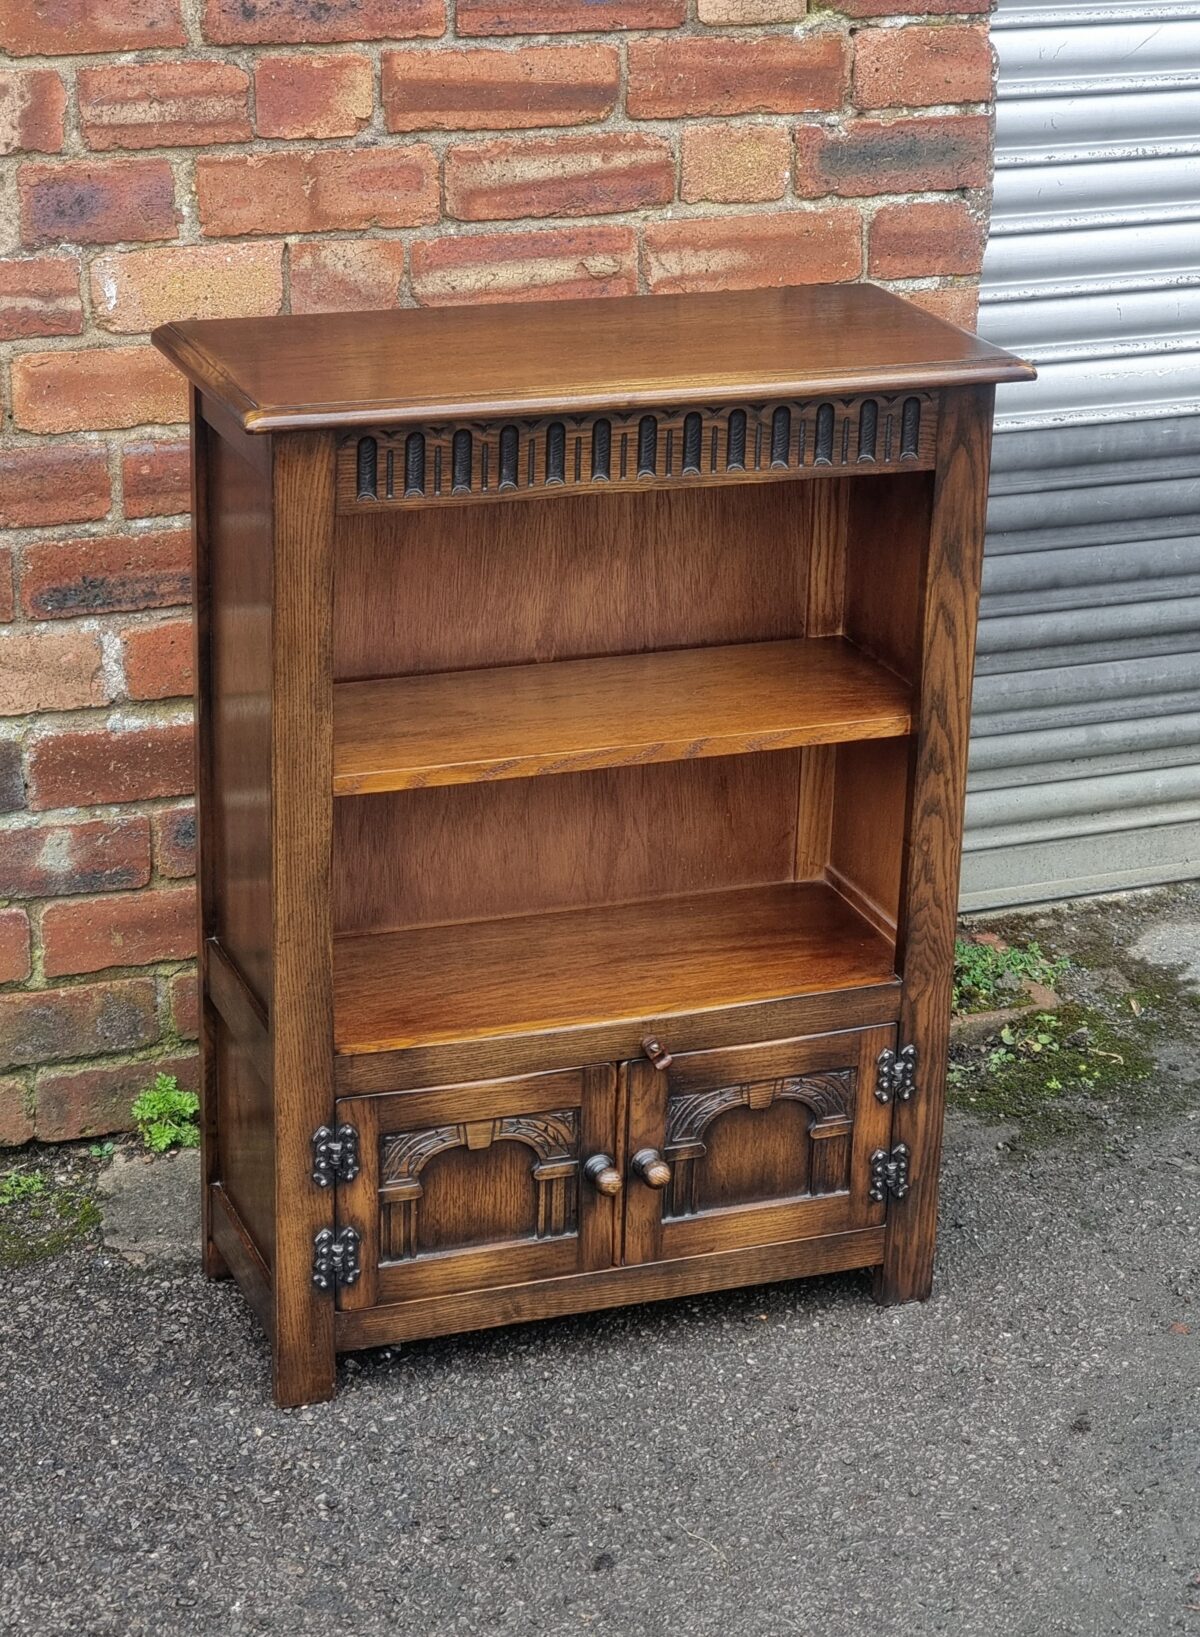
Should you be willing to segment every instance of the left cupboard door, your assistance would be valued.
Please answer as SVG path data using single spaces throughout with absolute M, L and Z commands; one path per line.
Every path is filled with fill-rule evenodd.
M 360 1234 L 358 1279 L 339 1287 L 339 1306 L 350 1311 L 437 1295 L 519 1284 L 608 1267 L 619 1259 L 621 1171 L 615 1166 L 617 1069 L 606 1063 L 569 1071 L 338 1100 L 337 1119 L 356 1127 L 362 1169 L 352 1181 L 338 1183 L 337 1224 Z

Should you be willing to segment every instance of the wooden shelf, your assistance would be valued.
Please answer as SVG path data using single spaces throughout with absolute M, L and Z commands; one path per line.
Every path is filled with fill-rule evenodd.
M 661 900 L 335 939 L 335 1050 L 352 1055 L 616 1021 L 653 1018 L 895 981 L 893 947 L 829 886 L 811 881 L 744 888 Z
M 737 754 L 807 745 L 900 736 L 911 729 L 911 701 L 906 684 L 839 637 L 681 650 L 338 684 L 334 702 L 334 793 L 344 795 L 490 781 L 615 766 Z

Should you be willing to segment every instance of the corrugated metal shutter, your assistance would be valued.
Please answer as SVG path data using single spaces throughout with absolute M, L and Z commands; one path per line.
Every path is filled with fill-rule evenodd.
M 1001 3 L 992 32 L 1000 60 L 996 186 L 979 327 L 985 336 L 1039 362 L 1039 382 L 1000 389 L 975 701 L 962 902 L 981 908 L 1200 874 L 1200 2 L 1106 4 Z

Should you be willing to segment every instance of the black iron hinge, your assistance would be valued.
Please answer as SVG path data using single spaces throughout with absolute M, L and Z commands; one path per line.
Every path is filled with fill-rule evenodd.
M 312 1138 L 312 1179 L 319 1187 L 328 1188 L 336 1181 L 349 1182 L 356 1177 L 361 1169 L 358 1132 L 352 1124 L 341 1124 L 335 1130 L 324 1124 L 314 1132 Z
M 328 1291 L 343 1285 L 354 1285 L 361 1273 L 360 1257 L 361 1235 L 351 1226 L 336 1231 L 328 1228 L 320 1230 L 314 1238 L 312 1281 L 319 1290 Z
M 871 1154 L 869 1198 L 880 1203 L 889 1195 L 901 1200 L 908 1193 L 910 1184 L 909 1162 L 910 1150 L 906 1144 L 902 1143 L 890 1150 L 878 1149 Z
M 897 1052 L 889 1048 L 879 1053 L 877 1060 L 877 1073 L 875 1096 L 880 1103 L 887 1104 L 894 1100 L 906 1103 L 910 1101 L 916 1092 L 916 1076 L 918 1053 L 915 1045 L 909 1045 Z

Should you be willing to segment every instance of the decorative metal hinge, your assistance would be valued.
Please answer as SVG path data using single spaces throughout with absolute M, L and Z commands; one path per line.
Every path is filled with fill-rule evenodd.
M 909 1190 L 909 1170 L 910 1148 L 902 1142 L 891 1150 L 877 1149 L 871 1155 L 869 1198 L 881 1203 L 889 1194 L 898 1199 L 903 1199 Z
M 314 1182 L 321 1188 L 328 1188 L 336 1181 L 349 1182 L 356 1177 L 361 1169 L 358 1132 L 352 1124 L 341 1124 L 334 1130 L 324 1124 L 314 1132 L 312 1138 L 313 1165 L 311 1175 Z
M 342 1285 L 352 1285 L 358 1280 L 361 1271 L 360 1256 L 361 1235 L 352 1226 L 335 1231 L 327 1228 L 319 1231 L 314 1240 L 312 1282 L 319 1290 L 328 1291 Z
M 894 1099 L 906 1103 L 911 1100 L 916 1091 L 916 1074 L 918 1055 L 916 1045 L 908 1045 L 897 1053 L 889 1048 L 879 1053 L 877 1060 L 877 1076 L 875 1095 L 880 1104 L 888 1104 Z

